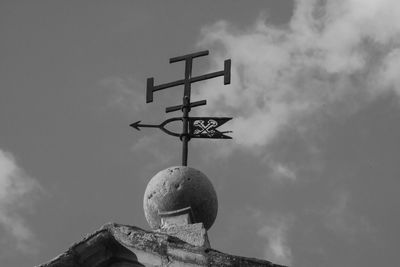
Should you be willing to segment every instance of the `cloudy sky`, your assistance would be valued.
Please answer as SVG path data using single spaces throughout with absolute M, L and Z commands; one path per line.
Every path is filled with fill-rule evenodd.
M 219 198 L 219 215 L 209 234 L 213 248 L 233 254 L 260 258 L 292 266 L 376 266 L 397 264 L 400 217 L 400 27 L 400 2 L 396 0 L 363 0 L 177 1 L 3 1 L 0 6 L 0 266 L 21 267 L 42 263 L 65 251 L 70 245 L 110 221 L 148 228 L 142 209 L 142 198 L 147 182 L 159 170 L 180 164 L 180 141 L 153 129 L 136 132 L 127 125 L 136 121 L 158 123 L 174 114 L 164 114 L 165 107 L 180 104 L 182 87 L 155 93 L 154 103 L 145 104 L 145 82 L 148 77 L 155 77 L 156 84 L 183 78 L 183 63 L 168 64 L 170 57 L 209 49 L 211 55 L 195 60 L 194 73 L 199 74 L 222 69 L 224 59 L 232 58 L 232 84 L 224 87 L 221 78 L 193 85 L 193 101 L 207 99 L 208 105 L 196 109 L 192 114 L 233 116 L 234 120 L 226 124 L 225 129 L 234 131 L 232 140 L 221 141 L 195 140 L 190 144 L 189 165 L 202 171 L 212 180 Z

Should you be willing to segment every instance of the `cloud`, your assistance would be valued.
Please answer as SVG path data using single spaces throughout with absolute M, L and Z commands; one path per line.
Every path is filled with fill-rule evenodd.
M 292 242 L 291 238 L 295 217 L 294 213 L 285 213 L 272 211 L 270 210 L 266 211 L 264 206 L 250 205 L 236 206 L 228 216 L 222 230 L 224 234 L 218 238 L 223 237 L 223 244 L 221 247 L 233 254 L 244 254 L 252 257 L 263 258 L 276 264 L 281 264 L 289 266 L 293 266 L 293 254 L 291 246 Z M 235 244 L 242 243 L 241 249 L 237 250 Z
M 384 60 L 383 65 L 383 69 L 382 67 L 380 75 L 381 73 L 382 80 L 385 84 L 385 87 L 390 87 L 394 89 L 400 96 L 400 77 L 399 73 L 400 67 L 400 48 L 392 51 L 388 54 Z
M 332 206 L 328 210 L 323 212 L 324 216 L 325 226 L 334 233 L 340 236 L 344 237 L 345 240 L 350 241 L 354 241 L 356 236 L 365 233 L 371 233 L 373 230 L 373 228 L 367 219 L 353 211 L 350 206 L 351 196 L 348 192 L 341 191 L 334 194 L 334 200 Z
M 271 163 L 272 169 L 272 178 L 279 181 L 287 180 L 291 181 L 295 181 L 297 177 L 295 172 L 287 166 L 282 163 L 278 163 L 280 162 L 272 164 Z
M 2 227 L 6 234 L 2 236 L 5 237 L 3 246 L 10 246 L 9 242 L 14 243 L 16 248 L 22 252 L 31 253 L 37 249 L 37 245 L 32 230 L 30 229 L 21 215 L 21 211 L 27 208 L 31 208 L 32 199 L 34 198 L 34 193 L 41 189 L 41 188 L 37 181 L 27 175 L 17 164 L 14 158 L 10 153 L 0 150 L 0 230 Z
M 257 233 L 258 235 L 267 241 L 264 247 L 264 257 L 269 260 L 275 263 L 290 266 L 293 264 L 292 251 L 288 244 L 288 234 L 290 221 L 289 217 L 279 216 L 280 217 L 275 216 L 259 229 Z
M 223 115 L 232 115 L 236 118 L 230 124 L 237 147 L 251 151 L 258 151 L 275 140 L 283 130 L 289 127 L 305 134 L 322 116 L 337 117 L 350 116 L 381 94 L 389 92 L 400 92 L 400 87 L 398 71 L 400 66 L 400 2 L 396 0 L 344 0 L 334 1 L 296 0 L 292 18 L 287 24 L 277 26 L 268 23 L 266 17 L 261 17 L 249 29 L 241 30 L 226 21 L 221 21 L 203 28 L 199 46 L 212 47 L 212 70 L 220 69 L 224 59 L 232 57 L 232 85 L 223 87 L 221 79 L 208 80 L 202 88 L 194 92 L 197 99 L 208 99 L 208 111 Z
M 100 86 L 108 90 L 109 97 L 108 98 L 108 103 L 107 103 L 109 107 L 118 108 L 130 112 L 134 111 L 135 112 L 141 111 L 144 107 L 145 103 L 144 87 L 145 88 L 144 84 L 137 80 L 131 77 L 119 77 L 114 76 L 103 79 L 99 82 Z

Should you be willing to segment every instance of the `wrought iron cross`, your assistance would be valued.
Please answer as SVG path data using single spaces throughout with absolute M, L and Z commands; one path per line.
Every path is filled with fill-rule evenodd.
M 224 85 L 230 84 L 230 78 L 231 60 L 229 59 L 224 61 L 224 70 L 201 75 L 196 77 L 192 77 L 192 67 L 194 58 L 205 56 L 209 54 L 209 51 L 203 51 L 195 53 L 189 54 L 177 57 L 171 58 L 169 62 L 173 63 L 181 61 L 185 61 L 185 75 L 184 79 L 179 80 L 172 82 L 154 86 L 154 78 L 147 78 L 146 103 L 153 102 L 153 93 L 157 91 L 181 85 L 184 85 L 183 104 L 166 108 L 166 113 L 182 110 L 183 114 L 182 117 L 177 117 L 168 119 L 158 125 L 140 124 L 140 120 L 130 125 L 130 126 L 140 131 L 140 127 L 158 128 L 170 135 L 180 137 L 183 145 L 182 148 L 182 165 L 187 167 L 188 149 L 188 143 L 191 138 L 203 138 L 226 139 L 231 139 L 231 137 L 224 134 L 230 131 L 221 132 L 216 129 L 231 119 L 226 117 L 189 117 L 189 113 L 191 108 L 199 106 L 206 105 L 206 100 L 191 102 L 191 84 L 197 82 L 221 76 L 224 76 Z M 167 130 L 164 126 L 169 123 L 176 120 L 181 120 L 183 124 L 182 134 L 177 133 Z

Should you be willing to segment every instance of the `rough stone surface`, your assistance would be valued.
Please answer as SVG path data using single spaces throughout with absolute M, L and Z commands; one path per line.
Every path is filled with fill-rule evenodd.
M 128 266 L 132 267 L 137 266 L 240 266 L 247 267 L 245 266 L 285 267 L 283 266 L 274 264 L 268 261 L 231 255 L 220 252 L 209 248 L 191 245 L 177 238 L 164 233 L 147 231 L 131 226 L 115 224 L 107 224 L 98 231 L 88 236 L 81 241 L 73 245 L 64 253 L 47 263 L 43 264 L 37 267 L 115 267 Z
M 192 245 L 196 246 L 200 246 L 210 248 L 210 244 L 209 242 L 207 233 L 202 223 L 195 223 L 197 224 L 175 225 L 169 225 L 165 228 L 161 228 L 160 232 L 176 237 Z
M 194 223 L 203 223 L 207 230 L 211 227 L 215 220 L 218 209 L 217 195 L 209 179 L 204 174 L 197 170 L 186 166 L 177 166 L 168 168 L 156 174 L 150 181 L 147 186 L 144 196 L 144 200 L 143 204 L 144 208 L 145 216 L 151 228 L 158 229 L 161 227 L 161 220 L 158 212 L 167 212 L 182 209 L 187 207 L 191 207 L 193 214 Z

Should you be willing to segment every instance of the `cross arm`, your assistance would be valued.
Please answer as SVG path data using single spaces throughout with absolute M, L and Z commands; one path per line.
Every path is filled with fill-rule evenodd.
M 202 51 L 185 55 L 172 58 L 171 58 L 169 62 L 171 63 L 180 62 L 178 61 L 188 60 L 199 57 L 206 56 L 209 54 L 209 51 L 207 50 L 203 51 Z
M 166 109 L 166 113 L 172 112 L 174 111 L 181 110 L 183 107 L 183 105 L 176 105 L 178 106 L 167 107 Z M 207 103 L 207 101 L 206 100 L 203 100 L 199 101 L 190 103 L 190 105 L 191 109 L 193 107 L 201 106 L 202 105 L 206 105 Z
M 224 61 L 224 70 L 206 74 L 191 78 L 190 81 L 192 83 L 208 79 L 214 78 L 220 76 L 224 76 L 224 85 L 230 84 L 230 80 L 231 74 L 230 76 L 231 64 L 231 60 L 229 59 Z
M 146 98 L 146 103 L 154 102 L 153 101 L 153 92 L 165 89 L 171 87 L 180 86 L 178 85 L 183 85 L 185 81 L 183 79 L 168 83 L 163 84 L 156 86 L 154 86 L 154 78 L 149 78 L 147 79 Z
M 231 60 L 229 59 L 224 61 L 224 70 L 210 73 L 194 77 L 179 80 L 155 86 L 153 77 L 147 79 L 146 98 L 146 103 L 153 102 L 153 93 L 160 90 L 181 85 L 185 85 L 185 91 L 186 89 L 186 83 L 189 82 L 189 92 L 190 90 L 190 84 L 196 82 L 213 78 L 220 76 L 224 76 L 224 85 L 230 84 L 231 74 L 230 75 L 231 69 Z M 172 63 L 184 60 L 189 60 L 190 64 L 189 65 L 191 70 L 191 60 L 194 58 L 204 56 L 209 54 L 209 51 L 202 51 L 200 52 L 194 53 L 178 57 L 172 58 L 170 59 L 170 63 Z M 190 95 L 190 91 L 188 94 Z M 186 96 L 186 90 L 185 93 Z

